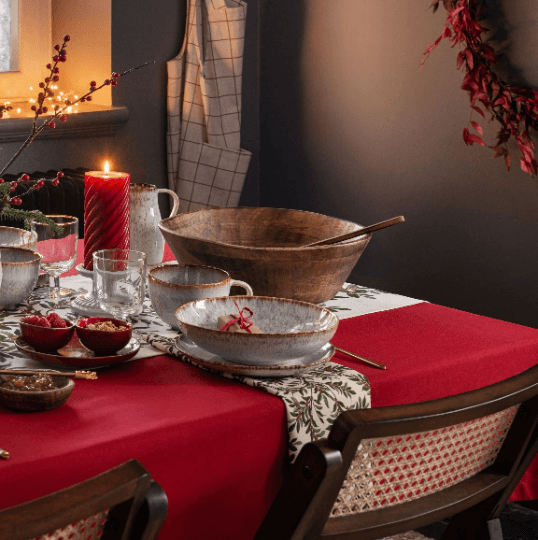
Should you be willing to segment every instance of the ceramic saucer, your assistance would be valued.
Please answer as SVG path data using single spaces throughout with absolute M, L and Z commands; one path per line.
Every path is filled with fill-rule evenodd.
M 250 366 L 242 364 L 238 364 L 213 354 L 200 347 L 180 334 L 176 342 L 176 347 L 198 365 L 218 371 L 253 377 L 274 377 L 299 376 L 329 361 L 335 353 L 335 347 L 329 342 L 317 352 L 311 355 L 291 360 L 273 366 L 269 365 Z
M 140 348 L 140 341 L 133 337 L 126 346 L 115 354 L 106 356 L 98 356 L 81 345 L 75 333 L 72 339 L 68 344 L 57 351 L 52 353 L 47 353 L 39 352 L 25 342 L 22 338 L 18 337 L 14 342 L 18 350 L 31 359 L 50 365 L 88 369 L 95 369 L 125 362 L 133 358 L 138 352 Z

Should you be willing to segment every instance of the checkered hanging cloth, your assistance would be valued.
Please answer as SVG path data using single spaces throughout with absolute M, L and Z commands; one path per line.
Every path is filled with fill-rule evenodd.
M 180 201 L 180 213 L 214 206 L 233 207 L 237 206 L 252 153 L 240 148 L 242 65 L 247 4 L 241 0 L 189 0 L 187 12 L 187 27 L 182 50 L 176 58 L 168 62 L 168 119 L 167 150 L 169 187 L 178 194 Z

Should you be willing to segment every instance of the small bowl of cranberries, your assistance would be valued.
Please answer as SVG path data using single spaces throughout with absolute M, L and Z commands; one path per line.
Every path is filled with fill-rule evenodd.
M 66 345 L 72 339 L 75 329 L 75 327 L 73 323 L 60 317 L 57 313 L 53 312 L 46 316 L 35 315 L 22 318 L 19 323 L 22 339 L 29 345 L 39 352 L 53 352 Z

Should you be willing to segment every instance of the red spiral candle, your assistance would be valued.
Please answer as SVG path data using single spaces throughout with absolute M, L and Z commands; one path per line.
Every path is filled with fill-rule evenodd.
M 84 268 L 88 270 L 93 270 L 93 263 L 92 256 L 95 251 L 103 249 L 129 249 L 130 237 L 130 216 L 129 193 L 130 175 L 124 172 L 90 171 L 85 174 Z

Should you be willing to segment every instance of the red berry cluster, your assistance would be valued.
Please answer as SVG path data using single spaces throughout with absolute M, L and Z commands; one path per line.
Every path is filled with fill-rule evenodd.
M 53 48 L 59 52 L 52 57 L 54 64 L 49 63 L 46 67 L 50 71 L 50 75 L 44 79 L 44 82 L 40 82 L 39 87 L 43 90 L 38 94 L 37 105 L 32 105 L 31 110 L 35 111 L 36 117 L 40 115 L 47 114 L 48 109 L 44 104 L 46 98 L 54 97 L 54 92 L 49 88 L 50 82 L 57 82 L 59 79 L 59 68 L 57 64 L 60 62 L 66 62 L 66 52 L 67 54 L 66 45 L 70 39 L 70 35 L 65 35 L 62 45 L 56 44 Z M 45 124 L 54 129 L 56 126 L 52 120 Z M 55 111 L 58 109 L 58 105 L 54 105 L 53 107 Z
M 22 198 L 33 190 L 38 190 L 45 186 L 45 179 L 39 179 L 34 185 L 29 188 L 19 197 L 7 197 L 6 202 L 12 205 L 17 206 L 22 204 Z M 19 183 L 24 183 L 30 181 L 30 176 L 27 174 L 23 174 L 17 181 L 13 181 L 7 184 L 9 187 L 9 194 L 15 191 Z M 63 172 L 59 171 L 56 176 L 50 183 L 54 186 L 58 186 L 60 179 L 64 176 Z M 5 184 L 5 180 L 2 178 L 0 178 L 0 185 Z M 0 195 L 0 203 L 4 202 L 3 198 Z
M 70 35 L 65 35 L 62 45 L 57 44 L 53 47 L 58 52 L 51 57 L 54 63 L 50 63 L 45 67 L 50 71 L 50 75 L 44 79 L 44 82 L 40 82 L 39 87 L 43 90 L 38 94 L 37 105 L 32 105 L 31 109 L 35 112 L 36 116 L 50 114 L 47 106 L 44 105 L 45 100 L 50 97 L 54 97 L 54 93 L 49 87 L 50 82 L 56 82 L 60 79 L 58 75 L 59 71 L 58 63 L 67 62 L 66 53 L 67 53 L 66 46 L 70 39 Z M 53 129 L 56 127 L 55 119 L 59 118 L 61 122 L 65 122 L 67 118 L 66 114 L 61 114 L 66 108 L 78 102 L 84 103 L 92 101 L 92 93 L 108 85 L 117 86 L 117 80 L 121 77 L 119 73 L 113 72 L 110 79 L 106 79 L 101 86 L 98 87 L 96 81 L 91 81 L 89 91 L 74 102 L 66 98 L 63 102 L 64 107 L 60 110 L 59 105 L 53 105 L 53 115 L 51 119 L 43 124 Z M 2 112 L 0 109 L 0 117 Z
M 21 322 L 32 325 L 45 327 L 52 328 L 67 328 L 67 324 L 65 320 L 61 318 L 59 314 L 52 312 L 47 317 L 35 315 L 33 316 L 28 316 L 21 319 Z

